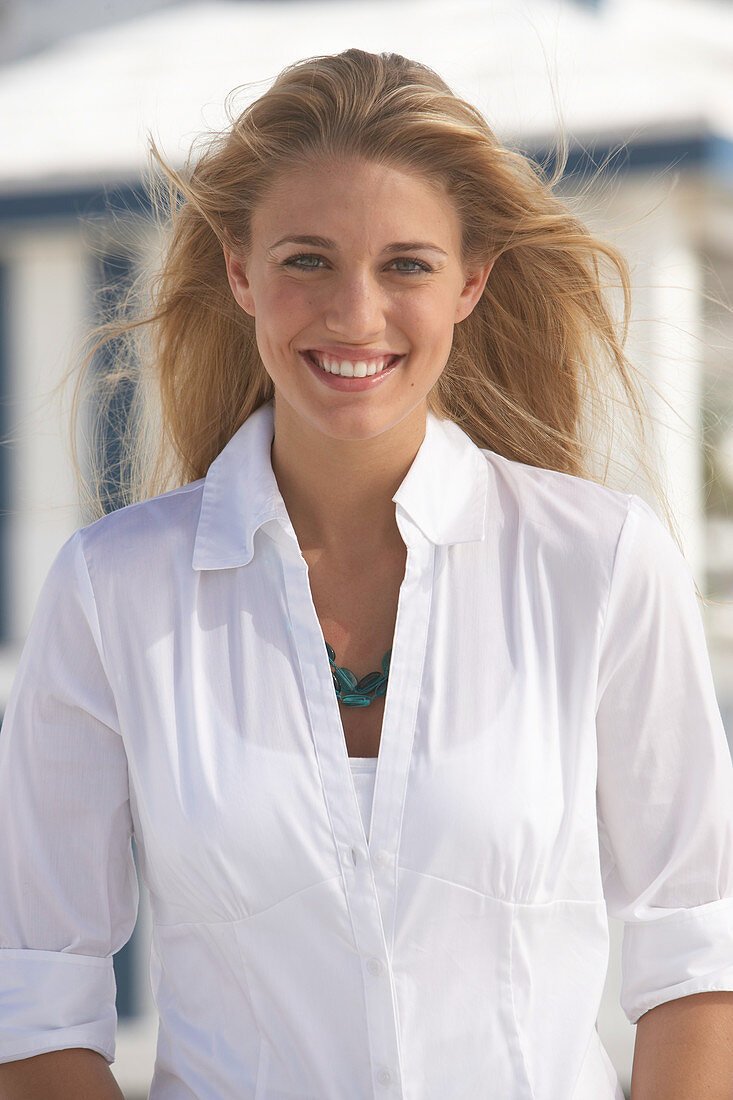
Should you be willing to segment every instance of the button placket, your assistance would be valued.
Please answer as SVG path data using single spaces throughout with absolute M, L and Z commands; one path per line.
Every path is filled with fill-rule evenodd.
M 398 523 L 408 546 L 407 565 L 398 607 L 393 654 L 383 722 L 382 742 L 373 799 L 370 835 L 370 853 L 389 951 L 393 940 L 397 882 L 396 865 L 406 788 L 409 774 L 429 629 L 436 556 L 436 549 L 398 508 Z
M 385 965 L 378 956 L 388 958 L 382 909 L 361 814 L 357 801 L 331 676 L 320 627 L 308 583 L 307 566 L 296 545 L 284 556 L 283 565 L 288 606 L 301 672 L 301 681 L 309 715 L 314 744 L 335 845 L 341 865 L 343 888 L 354 935 L 355 946 L 365 970 L 362 980 L 368 1024 L 366 1040 L 375 1076 L 381 1066 L 389 1075 L 393 1091 L 399 1080 L 400 1055 L 396 999 L 393 983 L 387 970 L 387 980 L 376 981 L 371 969 L 376 962 L 385 975 Z M 400 723 L 398 712 L 391 720 Z M 388 783 L 387 797 L 391 797 Z

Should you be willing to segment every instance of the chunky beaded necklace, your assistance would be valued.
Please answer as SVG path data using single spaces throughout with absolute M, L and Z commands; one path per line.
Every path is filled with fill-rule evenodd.
M 370 705 L 373 700 L 384 696 L 386 692 L 391 652 L 391 648 L 387 651 L 382 659 L 382 673 L 378 672 L 369 673 L 359 681 L 351 670 L 337 666 L 335 662 L 335 653 L 332 647 L 326 642 L 326 647 L 331 667 L 334 685 L 337 697 L 345 705 L 353 707 L 361 707 Z

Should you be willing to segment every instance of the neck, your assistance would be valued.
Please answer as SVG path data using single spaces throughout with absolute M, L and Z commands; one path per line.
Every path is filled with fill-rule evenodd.
M 391 429 L 367 439 L 340 439 L 323 433 L 294 413 L 290 406 L 276 400 L 274 421 L 275 431 L 271 452 L 273 471 L 303 553 L 317 551 L 333 556 L 340 561 L 367 561 L 377 553 L 405 549 L 395 519 L 395 505 L 392 498 L 410 467 L 425 436 L 426 407 L 421 405 Z

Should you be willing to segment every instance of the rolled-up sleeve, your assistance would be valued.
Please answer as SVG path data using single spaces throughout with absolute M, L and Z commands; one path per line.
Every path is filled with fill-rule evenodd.
M 621 1005 L 631 1023 L 660 1003 L 698 992 L 733 989 L 733 765 L 716 697 L 701 614 L 690 568 L 663 523 L 641 498 L 630 494 L 628 513 L 618 540 L 601 643 L 596 718 L 598 749 L 597 806 L 603 888 L 609 914 L 624 921 Z
M 127 760 L 105 664 L 102 637 L 80 529 L 60 548 L 42 587 L 9 696 L 0 734 L 0 1063 L 68 1047 L 86 1047 L 98 1051 L 110 1062 L 114 1061 L 116 1021 L 113 956 L 131 936 L 138 912 L 138 885 L 132 850 Z

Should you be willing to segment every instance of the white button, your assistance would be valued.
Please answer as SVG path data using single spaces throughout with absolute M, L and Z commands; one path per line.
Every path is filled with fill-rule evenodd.
M 382 849 L 377 851 L 374 858 L 376 863 L 380 865 L 384 865 L 390 862 L 390 857 L 388 852 Z
M 369 973 L 375 976 L 379 975 L 382 972 L 383 968 L 382 964 L 379 959 L 372 957 L 366 961 L 366 966 Z
M 355 847 L 351 847 L 351 854 L 354 865 L 358 864 L 357 863 L 358 857 L 358 851 Z
M 388 1069 L 381 1068 L 377 1073 L 377 1080 L 380 1085 L 386 1086 L 390 1084 L 392 1080 L 392 1075 Z

